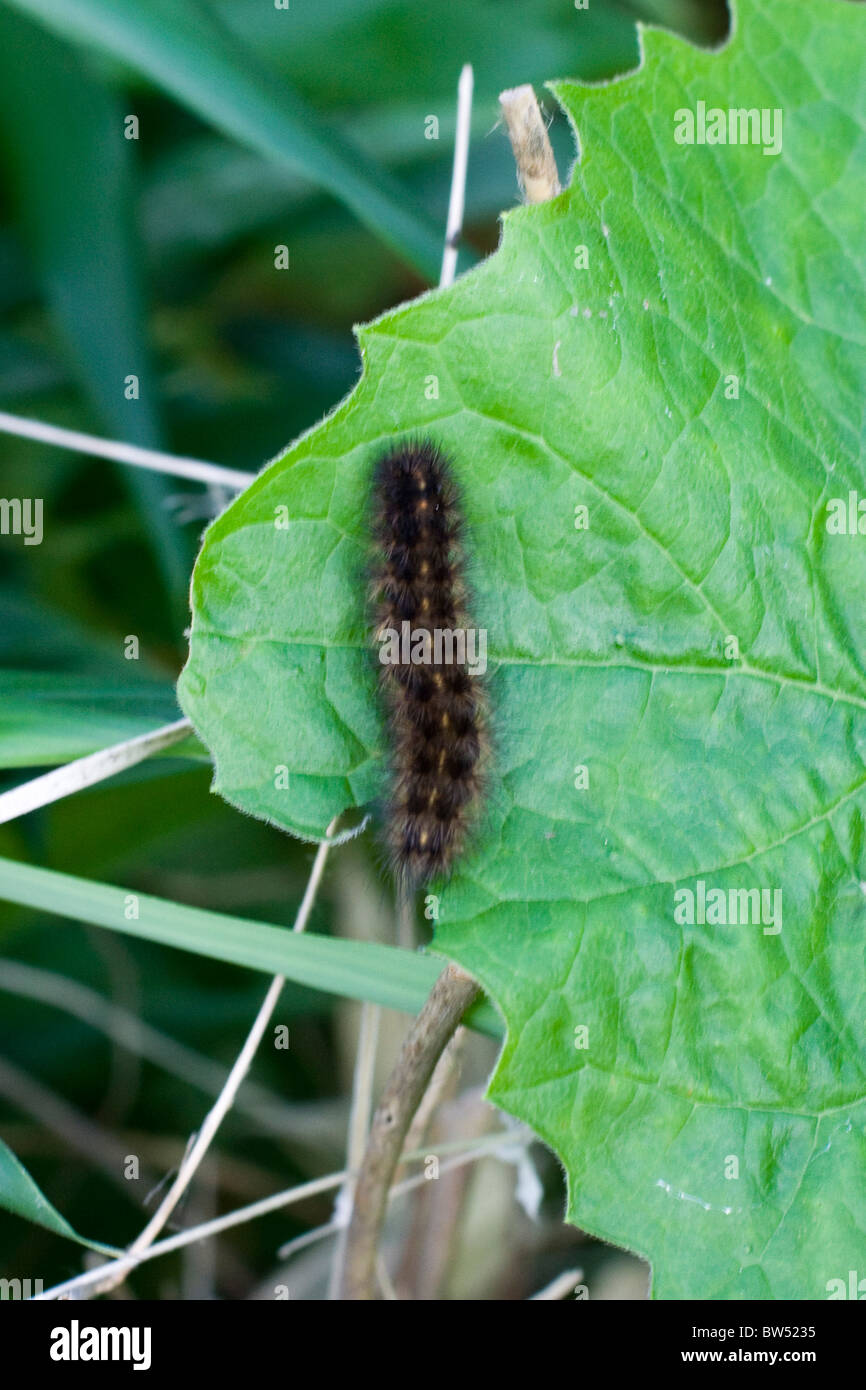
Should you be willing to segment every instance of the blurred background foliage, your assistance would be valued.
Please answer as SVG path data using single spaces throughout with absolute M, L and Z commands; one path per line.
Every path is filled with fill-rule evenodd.
M 470 60 L 476 79 L 463 266 L 496 248 L 499 214 L 517 200 L 514 166 L 495 101 L 501 87 L 567 76 L 603 80 L 637 63 L 636 18 L 662 23 L 707 46 L 722 41 L 729 23 L 723 0 L 594 0 L 582 11 L 569 0 L 353 0 L 198 0 L 0 0 L 0 410 L 254 471 L 349 392 L 360 369 L 351 326 L 425 289 L 435 278 L 450 181 L 457 74 Z M 77 986 L 92 990 L 223 1069 L 233 1060 L 266 986 L 259 975 L 1 904 L 0 915 L 0 1132 L 70 1223 L 92 1238 L 125 1244 L 139 1232 L 161 1177 L 177 1163 L 221 1076 L 178 1050 L 174 1075 L 108 1036 Z M 216 490 L 0 434 L 0 496 L 44 498 L 45 540 L 37 547 L 0 535 L 0 790 L 52 764 L 178 717 L 172 687 L 184 658 L 188 579 L 203 523 L 228 500 Z M 213 909 L 290 924 L 312 862 L 312 850 L 244 818 L 212 796 L 205 764 L 163 757 L 91 791 L 0 827 L 0 854 Z M 404 1297 L 524 1298 L 564 1267 L 583 1266 L 593 1297 L 644 1297 L 644 1267 L 561 1225 L 563 1193 L 557 1164 L 537 1147 L 532 1155 L 542 1187 L 540 1220 L 530 1221 L 515 1198 L 516 1170 L 490 1159 L 466 1169 L 447 1191 L 451 1215 L 406 1209 L 395 1258 Z M 262 1049 L 253 1074 L 273 1095 L 267 1123 L 250 1104 L 231 1113 L 178 1221 L 184 1225 L 342 1166 L 358 1007 L 287 985 L 275 1022 L 290 1026 L 290 1050 Z M 141 1297 L 269 1297 L 282 1278 L 297 1298 L 323 1295 L 330 1244 L 312 1245 L 281 1271 L 275 1248 L 330 1219 L 328 1196 L 142 1268 L 125 1289 Z M 310 929 L 394 940 L 388 897 L 365 845 L 335 851 Z M 0 1276 L 59 1280 L 82 1268 L 78 1247 L 0 1212 Z M 474 1036 L 466 1046 L 461 1092 L 443 1107 L 437 1143 L 503 1123 L 478 1099 L 496 1047 Z M 551 136 L 564 180 L 575 153 L 571 133 L 548 96 Z M 407 1020 L 386 1015 L 380 1037 L 378 1071 L 386 1073 Z M 121 1159 L 139 1154 L 142 1179 L 124 1180 Z M 124 637 L 139 637 L 139 660 L 124 659 Z M 275 269 L 275 245 L 289 247 L 290 269 Z M 124 378 L 139 377 L 139 399 L 125 399 Z M 530 1206 L 532 1179 L 523 1169 L 518 1185 Z

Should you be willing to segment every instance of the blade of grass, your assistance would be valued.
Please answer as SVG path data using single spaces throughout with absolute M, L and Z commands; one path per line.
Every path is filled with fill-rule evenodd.
M 442 238 L 434 222 L 412 206 L 404 188 L 382 167 L 342 141 L 288 84 L 227 32 L 212 12 L 191 0 L 136 0 L 136 4 L 118 4 L 116 0 L 56 0 L 48 7 L 40 0 L 6 0 L 64 37 L 84 39 L 132 66 L 173 97 L 220 130 L 270 158 L 303 173 L 351 209 L 360 220 L 433 283 L 438 277 Z
M 172 687 L 154 682 L 101 680 L 65 674 L 6 670 L 0 674 L 0 768 L 30 768 L 63 764 L 94 753 L 106 746 L 146 734 L 156 726 L 178 719 L 180 714 Z M 192 734 L 169 750 L 170 755 L 206 762 L 209 756 Z
M 95 1242 L 80 1236 L 66 1221 L 47 1199 L 22 1164 L 4 1142 L 0 1139 L 0 1206 L 16 1215 L 35 1223 L 54 1233 L 65 1237 L 102 1254 L 117 1255 L 121 1253 L 114 1247 Z
M 150 896 L 0 858 L 0 898 L 5 900 L 252 969 L 285 976 L 298 983 L 343 997 L 365 1000 L 408 1013 L 418 1013 L 442 969 L 442 960 L 376 943 L 348 941 L 309 934 L 298 934 L 267 924 L 172 903 Z M 493 1006 L 484 1000 L 467 1015 L 466 1024 L 493 1037 L 502 1036 L 502 1025 Z
M 160 447 L 158 395 L 149 360 L 141 272 L 143 260 L 134 223 L 130 144 L 123 136 L 123 113 L 112 94 L 90 74 L 82 56 L 27 19 L 0 6 L 0 148 L 19 221 L 43 289 L 84 390 L 111 434 L 148 448 Z M 179 633 L 186 621 L 186 594 L 191 557 L 187 539 L 163 506 L 170 487 L 164 478 L 136 469 L 123 472 L 123 483 L 137 503 L 161 573 L 173 629 Z M 124 384 L 128 376 L 138 377 L 138 399 L 126 399 Z

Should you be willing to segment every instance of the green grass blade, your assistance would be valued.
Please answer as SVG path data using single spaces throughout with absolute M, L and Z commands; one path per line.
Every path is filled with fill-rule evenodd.
M 64 674 L 0 671 L 0 769 L 58 765 L 151 731 L 182 717 L 172 687 L 144 681 L 134 686 L 119 681 L 97 680 Z M 197 739 L 192 736 L 166 751 L 173 758 L 187 758 L 205 762 L 210 758 Z
M 48 7 L 39 0 L 6 0 L 65 37 L 83 38 L 137 69 L 173 97 L 220 130 L 274 160 L 301 171 L 350 208 L 359 219 L 434 283 L 438 277 L 442 251 L 442 234 L 434 222 L 411 206 L 405 191 L 383 167 L 344 144 L 289 85 L 228 33 L 210 11 L 191 0 L 138 0 L 134 3 L 111 0 L 56 0 Z
M 123 136 L 123 111 L 112 93 L 92 74 L 82 55 L 26 19 L 0 6 L 0 153 L 23 238 L 79 380 L 107 433 L 148 448 L 162 445 L 156 385 L 149 358 L 141 267 L 143 259 L 135 227 L 131 145 Z M 161 572 L 175 631 L 186 621 L 186 594 L 190 561 L 189 542 L 163 506 L 173 486 L 164 477 L 136 468 L 122 468 L 123 485 L 134 498 Z M 129 374 L 139 378 L 139 399 L 126 400 L 123 383 Z
M 0 898 L 126 934 L 272 974 L 280 973 L 300 984 L 345 997 L 368 1001 L 412 1014 L 419 1011 L 443 965 L 440 959 L 379 944 L 302 934 L 258 922 L 171 903 L 164 900 L 9 860 L 0 858 Z M 501 1036 L 502 1026 L 491 1004 L 483 1002 L 470 1012 L 466 1021 L 472 1027 L 491 1036 Z M 138 918 L 127 919 L 133 899 L 137 905 Z
M 47 1199 L 22 1164 L 4 1142 L 0 1139 L 0 1207 L 5 1209 L 50 1231 L 106 1255 L 120 1255 L 120 1251 L 114 1247 L 95 1242 L 80 1236 L 66 1221 Z

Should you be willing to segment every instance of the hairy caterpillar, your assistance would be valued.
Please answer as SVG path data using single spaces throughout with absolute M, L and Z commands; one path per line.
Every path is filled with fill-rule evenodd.
M 464 847 L 477 807 L 487 746 L 485 697 L 481 677 L 486 666 L 486 635 L 468 627 L 458 497 L 448 461 L 432 441 L 422 440 L 399 446 L 379 459 L 375 469 L 373 493 L 376 554 L 373 579 L 377 609 L 375 627 L 390 738 L 391 784 L 385 815 L 385 837 L 395 875 L 408 887 L 415 887 L 433 877 L 448 872 Z

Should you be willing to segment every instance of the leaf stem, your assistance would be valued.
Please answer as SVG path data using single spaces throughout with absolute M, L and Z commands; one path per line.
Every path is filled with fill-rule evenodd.
M 372 1300 L 375 1295 L 377 1250 L 390 1187 L 409 1127 L 429 1083 L 439 1059 L 469 1005 L 480 992 L 475 980 L 452 962 L 441 974 L 406 1038 L 397 1063 L 374 1116 L 371 1132 L 355 1191 L 341 1290 L 342 1300 Z

